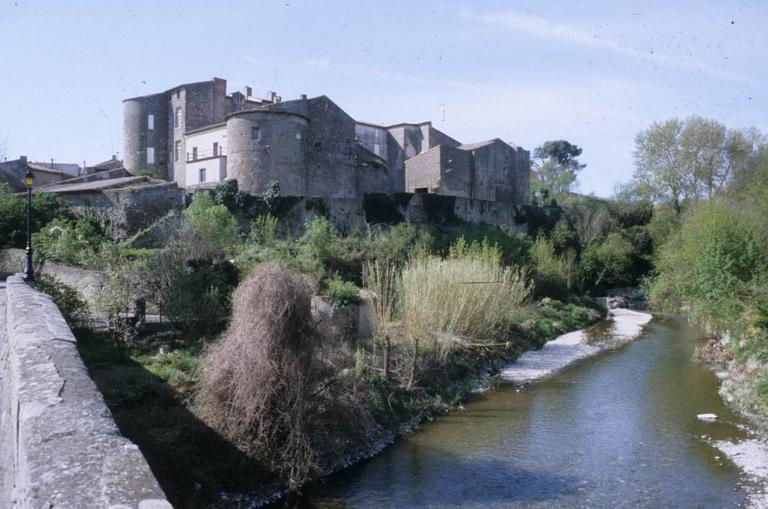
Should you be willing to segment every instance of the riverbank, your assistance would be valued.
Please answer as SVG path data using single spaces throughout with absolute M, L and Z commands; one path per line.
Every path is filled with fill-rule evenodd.
M 541 349 L 524 353 L 511 365 L 502 370 L 500 377 L 504 380 L 518 384 L 527 384 L 551 375 L 577 361 L 597 354 L 608 349 L 618 347 L 634 339 L 641 334 L 645 325 L 652 319 L 652 315 L 623 308 L 610 309 L 607 319 L 589 329 L 582 329 L 565 334 L 545 344 Z
M 729 347 L 732 338 L 726 334 L 711 339 L 697 350 L 696 358 L 714 372 L 720 383 L 718 392 L 729 408 L 745 418 L 751 426 L 745 430 L 749 437 L 736 441 L 721 440 L 711 444 L 721 451 L 736 465 L 741 469 L 753 485 L 765 485 L 768 481 L 768 410 L 761 384 L 768 373 L 768 366 L 753 356 L 745 361 L 735 359 Z M 762 490 L 752 488 L 747 491 L 750 507 L 760 508 L 768 507 L 768 493 Z

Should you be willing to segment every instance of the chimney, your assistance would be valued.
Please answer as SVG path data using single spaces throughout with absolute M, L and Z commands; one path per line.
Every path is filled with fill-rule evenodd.
M 28 166 L 27 165 L 27 157 L 22 155 L 22 156 L 19 157 L 20 164 L 24 167 Z
M 251 97 L 252 97 L 252 87 L 248 86 L 245 86 L 243 92 L 243 93 L 246 98 Z
M 307 100 L 307 95 L 305 94 L 301 94 L 300 96 L 300 100 Z
M 51 158 L 50 168 L 53 169 L 54 169 L 54 160 L 55 159 Z
M 112 155 L 112 159 L 113 161 L 117 160 L 117 155 L 115 154 Z

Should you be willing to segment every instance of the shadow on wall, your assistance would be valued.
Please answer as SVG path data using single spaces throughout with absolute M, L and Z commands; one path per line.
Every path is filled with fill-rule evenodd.
M 122 356 L 115 346 L 86 331 L 78 334 L 78 347 L 92 378 L 102 394 L 122 434 L 137 444 L 173 506 L 179 508 L 208 508 L 220 492 L 251 494 L 255 497 L 266 496 L 282 488 L 268 470 L 228 442 L 194 415 L 179 399 L 190 396 L 192 382 L 184 383 L 183 373 L 169 373 L 170 367 L 163 365 L 157 370 L 177 385 L 175 391 L 165 379 L 152 372 L 128 356 Z

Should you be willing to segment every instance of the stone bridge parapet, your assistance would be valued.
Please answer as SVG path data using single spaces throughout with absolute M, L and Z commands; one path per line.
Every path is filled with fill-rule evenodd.
M 5 330 L 0 330 L 0 339 L 4 336 L 0 377 L 2 419 L 0 457 L 3 464 L 0 503 L 3 507 L 36 508 L 57 508 L 166 509 L 171 507 L 138 447 L 121 435 L 96 385 L 90 378 L 77 349 L 76 340 L 56 306 L 48 296 L 29 287 L 18 274 L 8 278 L 6 292 L 6 312 Z

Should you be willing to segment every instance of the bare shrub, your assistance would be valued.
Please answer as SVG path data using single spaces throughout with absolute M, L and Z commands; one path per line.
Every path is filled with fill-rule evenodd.
M 317 471 L 317 455 L 310 440 L 309 431 L 318 400 L 315 396 L 321 375 L 319 356 L 320 341 L 312 325 L 310 304 L 312 289 L 306 279 L 286 271 L 275 264 L 265 264 L 254 269 L 235 291 L 233 299 L 233 314 L 228 328 L 221 338 L 207 349 L 199 365 L 200 385 L 197 398 L 198 409 L 205 421 L 244 451 L 259 458 L 287 480 L 290 489 L 295 489 Z

